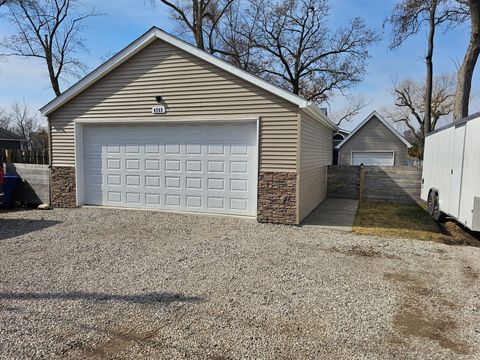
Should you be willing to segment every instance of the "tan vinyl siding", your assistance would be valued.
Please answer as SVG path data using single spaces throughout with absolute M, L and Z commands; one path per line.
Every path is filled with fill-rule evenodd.
M 300 127 L 299 174 L 299 221 L 303 220 L 306 216 L 326 198 L 327 194 L 327 166 L 332 164 L 333 146 L 333 131 L 306 114 L 302 114 Z
M 345 143 L 339 150 L 339 165 L 351 165 L 351 151 L 395 151 L 395 166 L 403 166 L 407 164 L 408 152 L 407 146 L 389 129 L 376 117 L 374 116 Z
M 156 119 L 160 123 L 181 118 L 193 117 L 197 120 L 222 117 L 226 119 L 243 117 L 254 118 L 260 117 L 260 167 L 262 171 L 296 171 L 297 128 L 298 106 L 239 78 L 161 40 L 157 40 L 80 94 L 49 116 L 52 127 L 53 166 L 74 166 L 74 119 L 104 120 L 109 119 L 126 119 L 136 121 Z M 151 113 L 151 108 L 157 104 L 154 98 L 160 94 L 168 108 L 168 115 L 154 117 Z

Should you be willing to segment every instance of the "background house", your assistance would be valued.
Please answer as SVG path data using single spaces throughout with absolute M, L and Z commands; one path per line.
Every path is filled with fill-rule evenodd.
M 337 146 L 342 143 L 345 139 L 350 133 L 350 131 L 341 129 L 340 129 L 334 133 L 333 140 L 334 149 L 333 152 L 333 165 L 338 165 L 338 151 Z
M 15 134 L 8 130 L 1 128 L 0 129 L 0 149 L 13 150 L 22 150 L 23 148 L 23 144 L 25 140 L 22 137 Z
M 358 165 L 362 164 L 367 165 L 390 166 L 403 166 L 407 165 L 408 153 L 408 149 L 411 145 L 401 134 L 380 115 L 374 111 L 364 120 L 336 147 L 338 151 L 338 165 Z

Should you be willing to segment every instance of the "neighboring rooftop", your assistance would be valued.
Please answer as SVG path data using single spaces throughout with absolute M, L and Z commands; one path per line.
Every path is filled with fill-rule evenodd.
M 6 129 L 2 128 L 0 128 L 0 140 L 25 140 L 22 137 Z
M 349 134 L 340 144 L 336 146 L 337 149 L 341 148 L 344 144 L 348 142 L 357 132 L 371 120 L 374 118 L 378 119 L 388 129 L 399 139 L 409 148 L 413 146 L 391 125 L 388 121 L 377 112 L 374 111 L 366 118 L 351 132 Z

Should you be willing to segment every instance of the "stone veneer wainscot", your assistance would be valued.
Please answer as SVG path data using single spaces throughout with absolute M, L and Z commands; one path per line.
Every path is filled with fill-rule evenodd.
M 297 223 L 296 210 L 296 173 L 292 172 L 259 172 L 258 195 L 258 202 L 257 219 L 259 222 L 295 225 Z M 52 167 L 51 173 L 52 193 L 52 206 L 62 208 L 72 208 L 76 207 L 76 189 L 75 168 L 71 167 Z
M 52 167 L 51 172 L 51 188 L 52 206 L 62 208 L 72 208 L 76 207 L 76 190 L 75 167 Z
M 297 225 L 296 206 L 296 173 L 292 172 L 259 172 L 258 195 L 258 201 L 257 220 L 260 222 Z

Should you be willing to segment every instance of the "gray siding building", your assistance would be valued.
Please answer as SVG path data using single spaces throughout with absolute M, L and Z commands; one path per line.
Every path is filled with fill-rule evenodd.
M 21 150 L 22 148 L 22 144 L 24 140 L 23 138 L 13 133 L 12 132 L 2 128 L 0 128 L 0 149 L 17 150 Z
M 408 148 L 411 147 L 410 143 L 377 112 L 373 112 L 354 130 L 350 134 L 344 141 L 337 146 L 338 152 L 338 165 L 358 165 L 362 164 L 367 165 L 390 166 L 402 166 L 407 165 L 408 153 Z

